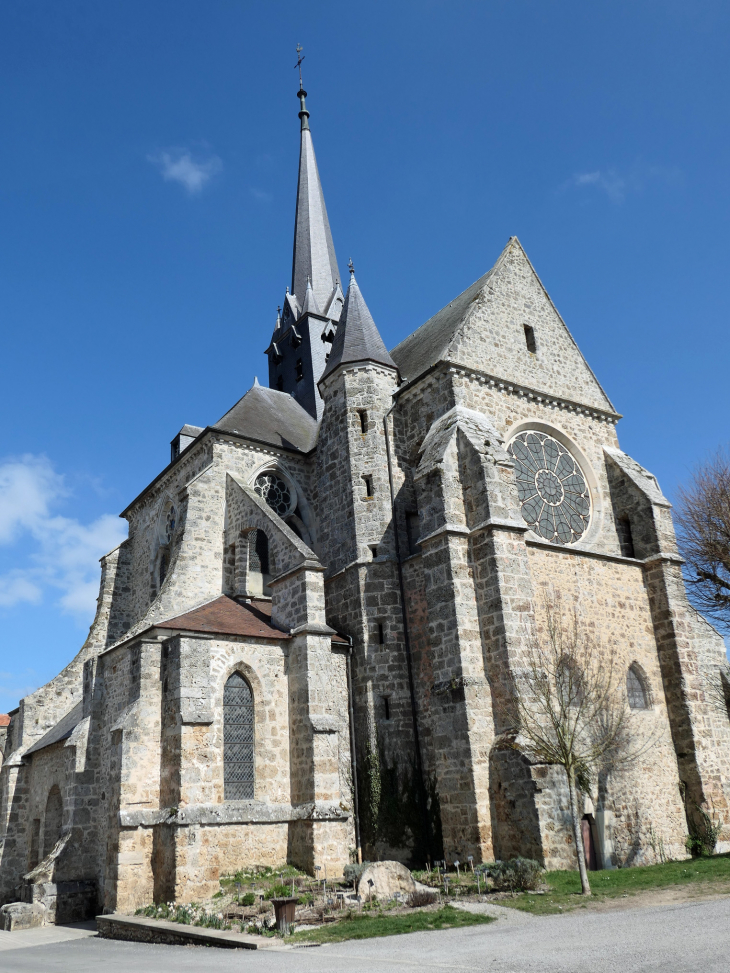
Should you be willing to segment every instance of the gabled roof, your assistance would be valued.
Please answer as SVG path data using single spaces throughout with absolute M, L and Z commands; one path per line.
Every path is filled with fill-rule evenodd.
M 273 445 L 308 452 L 315 446 L 318 426 L 316 421 L 290 394 L 256 384 L 211 428 L 221 432 L 231 432 Z
M 214 600 L 191 611 L 154 625 L 156 628 L 225 635 L 234 635 L 263 638 L 288 639 L 290 635 L 274 626 L 271 621 L 271 602 L 264 600 L 256 600 L 241 603 L 223 594 Z
M 321 313 L 309 279 L 307 277 L 307 287 L 301 313 L 303 317 L 306 314 L 311 314 L 320 315 Z
M 364 361 L 370 361 L 382 364 L 395 369 L 396 365 L 386 348 L 360 290 L 353 272 L 351 277 L 341 318 L 339 322 L 328 361 L 320 381 L 342 364 Z
M 0 728 L 8 726 L 10 723 L 10 716 L 7 714 L 0 714 Z
M 83 718 L 83 702 L 80 701 L 53 727 L 39 740 L 26 751 L 24 757 L 66 739 L 68 739 L 75 728 Z
M 565 323 L 554 305 L 517 238 L 511 237 L 494 267 L 397 346 L 391 353 L 403 381 L 410 383 L 439 362 L 446 361 L 479 370 L 526 388 L 538 390 L 616 414 L 614 408 L 582 354 Z M 537 341 L 536 349 L 528 349 L 526 336 L 528 327 Z
M 495 266 L 422 325 L 393 349 L 391 354 L 398 367 L 403 381 L 412 381 L 434 364 L 445 358 L 449 346 L 467 311 L 489 280 L 497 271 L 500 261 Z

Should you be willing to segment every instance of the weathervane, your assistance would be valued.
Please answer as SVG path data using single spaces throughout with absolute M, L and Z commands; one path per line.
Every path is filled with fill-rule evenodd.
M 299 69 L 300 89 L 303 89 L 301 66 L 304 57 L 301 52 L 303 51 L 303 47 L 298 43 L 296 50 L 298 55 L 298 59 L 297 63 L 294 67 Z
M 352 260 L 350 259 L 348 264 L 348 268 L 351 275 L 354 276 L 355 270 L 354 271 L 354 266 Z

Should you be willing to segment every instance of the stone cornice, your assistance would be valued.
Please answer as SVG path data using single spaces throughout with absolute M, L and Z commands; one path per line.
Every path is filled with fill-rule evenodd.
M 411 382 L 407 382 L 394 393 L 398 399 L 416 390 L 438 372 L 443 372 L 455 375 L 464 375 L 477 380 L 479 384 L 489 387 L 504 394 L 517 396 L 545 406 L 558 408 L 570 413 L 583 415 L 614 425 L 622 418 L 621 414 L 532 388 L 469 366 L 449 361 L 443 361 L 437 363 Z
M 316 802 L 298 805 L 284 804 L 273 804 L 253 800 L 249 801 L 231 801 L 219 804 L 190 804 L 182 807 L 120 809 L 118 813 L 119 827 L 124 828 L 151 827 L 161 824 L 184 826 L 197 824 L 216 825 L 255 823 L 283 823 L 300 820 L 332 821 L 347 820 L 350 816 L 350 810 L 335 804 Z

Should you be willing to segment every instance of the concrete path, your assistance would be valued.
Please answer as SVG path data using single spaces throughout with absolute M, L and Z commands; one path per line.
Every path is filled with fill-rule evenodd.
M 400 973 L 454 970 L 470 973 L 658 973 L 727 973 L 730 968 L 730 898 L 604 912 L 580 910 L 561 916 L 528 917 L 524 923 L 501 917 L 491 925 L 351 942 L 314 948 L 273 951 L 225 951 L 201 947 L 155 946 L 90 938 L 69 940 L 0 952 L 0 973 L 214 973 L 249 971 L 267 973 Z
M 35 947 L 88 938 L 96 936 L 96 923 L 94 919 L 86 922 L 55 926 L 47 926 L 39 928 L 13 932 L 12 933 L 0 931 L 0 953 L 10 950 Z M 2 969 L 2 963 L 0 959 L 0 969 Z

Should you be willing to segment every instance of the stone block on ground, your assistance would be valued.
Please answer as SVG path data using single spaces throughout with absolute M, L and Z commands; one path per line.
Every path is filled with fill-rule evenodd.
M 364 900 L 373 895 L 382 901 L 387 901 L 399 893 L 410 894 L 416 890 L 416 883 L 411 874 L 410 870 L 400 863 L 393 861 L 385 861 L 372 864 L 362 873 L 358 886 L 358 893 Z
M 13 902 L 0 907 L 0 930 L 9 932 L 39 927 L 45 924 L 45 908 L 40 902 Z

